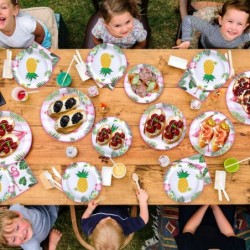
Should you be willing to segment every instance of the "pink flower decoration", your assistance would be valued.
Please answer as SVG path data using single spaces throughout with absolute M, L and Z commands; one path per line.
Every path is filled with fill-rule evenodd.
M 100 191 L 101 189 L 101 184 L 95 184 L 95 190 Z
M 164 184 L 164 189 L 167 191 L 171 190 L 170 189 L 170 184 Z
M 196 63 L 195 62 L 191 62 L 189 66 L 190 69 L 195 69 L 196 67 Z
M 95 112 L 94 111 L 93 105 L 86 105 L 86 112 L 87 114 L 94 115 Z
M 13 191 L 14 193 L 15 187 L 14 185 L 8 187 L 8 192 L 12 193 Z

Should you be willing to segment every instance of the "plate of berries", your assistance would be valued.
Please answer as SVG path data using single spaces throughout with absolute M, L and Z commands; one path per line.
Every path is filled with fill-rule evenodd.
M 27 122 L 19 115 L 9 111 L 0 111 L 0 165 L 7 165 L 12 164 L 19 161 L 25 157 L 29 151 L 31 146 L 32 140 L 32 134 L 29 126 Z

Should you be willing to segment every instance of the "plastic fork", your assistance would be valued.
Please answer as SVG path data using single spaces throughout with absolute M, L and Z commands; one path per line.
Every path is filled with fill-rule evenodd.
M 54 183 L 52 185 L 61 191 L 62 191 L 62 187 L 61 186 L 58 182 L 54 180 L 52 176 L 48 171 L 44 171 L 44 173 L 43 173 L 46 178 L 52 183 Z

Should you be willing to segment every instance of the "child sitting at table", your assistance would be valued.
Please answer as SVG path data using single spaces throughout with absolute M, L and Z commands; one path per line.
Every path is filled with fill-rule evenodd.
M 30 46 L 34 41 L 40 44 L 46 48 L 51 48 L 51 35 L 48 30 L 48 29 L 44 24 L 27 14 L 19 13 L 19 9 L 18 0 L 0 0 L 1 15 L 0 20 L 0 47 L 9 48 L 26 48 Z
M 97 207 L 98 203 L 94 200 L 90 201 L 87 208 L 82 216 L 81 223 L 82 229 L 85 234 L 90 237 L 92 244 L 96 250 L 101 249 L 112 249 L 116 250 L 120 249 L 124 242 L 126 236 L 143 228 L 147 223 L 149 218 L 148 207 L 147 203 L 148 195 L 146 191 L 140 188 L 140 191 L 136 193 L 139 202 L 140 212 L 139 216 L 135 217 L 129 217 L 128 206 L 101 206 Z
M 98 20 L 92 31 L 94 42 L 96 45 L 102 43 L 109 43 L 114 44 L 122 48 L 135 48 L 139 49 L 141 48 L 145 48 L 146 44 L 146 40 L 147 32 L 143 27 L 142 23 L 134 17 L 138 16 L 136 0 L 103 0 L 100 7 L 100 12 L 101 16 Z
M 245 243 L 244 239 L 236 238 L 233 228 L 234 228 L 234 222 L 236 206 L 234 205 L 227 205 L 223 206 L 213 205 L 206 205 L 198 206 L 192 205 L 188 206 L 179 206 L 179 234 L 175 238 L 179 250 L 199 250 L 210 249 L 233 250 L 242 250 L 246 249 Z
M 241 0 L 231 0 L 224 3 L 221 9 L 218 13 L 220 15 L 214 20 L 214 24 L 200 18 L 193 16 L 185 16 L 183 20 L 182 27 L 182 41 L 180 45 L 173 47 L 174 48 L 186 49 L 189 48 L 192 37 L 192 30 L 193 28 L 201 32 L 200 42 L 199 47 L 208 49 L 217 48 L 236 48 L 250 41 L 250 34 L 249 30 L 250 18 L 250 8 L 248 0 L 243 1 Z
M 24 249 L 29 250 L 39 250 L 41 249 L 40 245 L 47 237 L 49 234 L 49 250 L 55 250 L 60 239 L 62 235 L 59 231 L 55 229 L 51 229 L 58 216 L 58 206 L 28 206 L 26 207 L 19 204 L 11 205 L 9 209 L 5 208 L 0 208 L 0 246 L 13 247 L 20 246 Z

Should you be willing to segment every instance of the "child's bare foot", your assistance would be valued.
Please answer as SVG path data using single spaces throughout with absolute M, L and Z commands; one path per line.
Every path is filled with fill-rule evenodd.
M 62 236 L 62 234 L 59 230 L 55 229 L 52 229 L 49 235 L 49 246 L 48 250 L 55 250 Z

